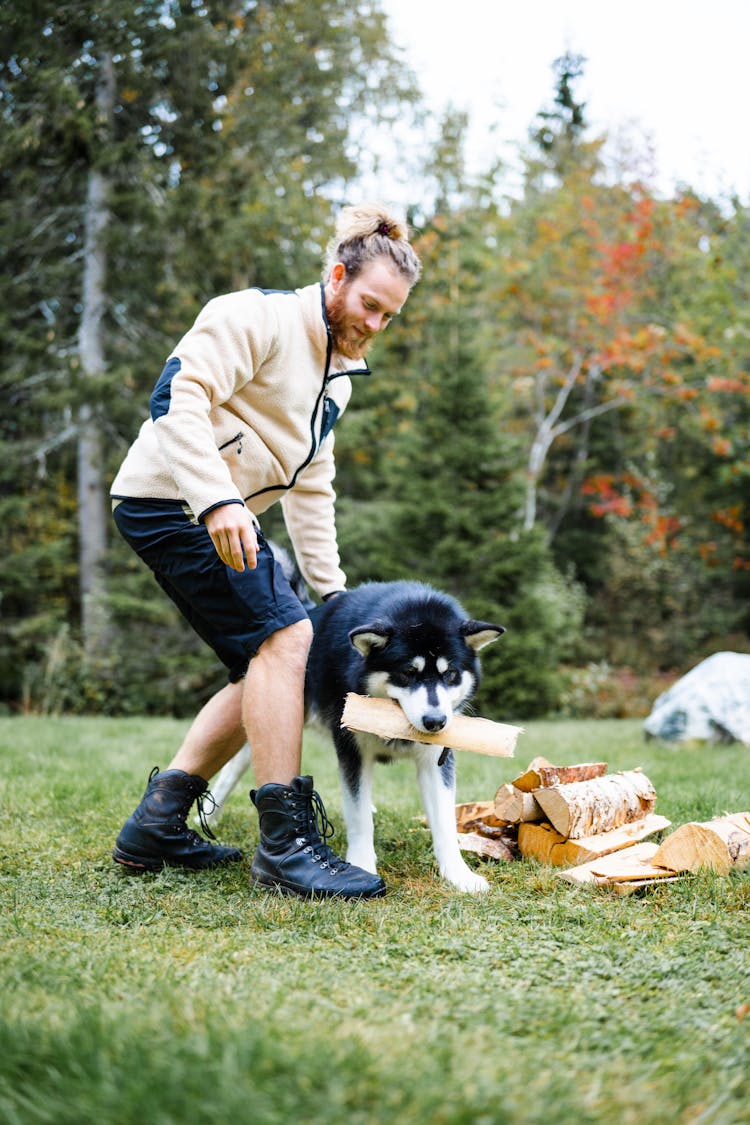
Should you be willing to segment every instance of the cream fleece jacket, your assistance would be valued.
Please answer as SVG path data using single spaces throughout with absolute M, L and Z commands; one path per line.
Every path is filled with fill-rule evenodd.
M 318 283 L 289 293 L 252 289 L 221 296 L 209 302 L 170 356 L 151 397 L 151 417 L 144 422 L 112 485 L 112 498 L 172 499 L 184 502 L 195 520 L 201 520 L 209 510 L 229 502 L 244 503 L 256 516 L 280 499 L 285 521 L 304 578 L 321 597 L 347 584 L 338 554 L 334 514 L 333 424 L 346 407 L 351 393 L 350 374 L 369 374 L 369 367 L 332 354 L 332 337 L 327 323 L 322 286 Z

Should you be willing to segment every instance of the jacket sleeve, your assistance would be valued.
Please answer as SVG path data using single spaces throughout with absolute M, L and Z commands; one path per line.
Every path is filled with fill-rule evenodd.
M 281 500 L 285 523 L 294 549 L 296 559 L 305 580 L 320 597 L 346 586 L 346 576 L 340 565 L 335 523 L 335 495 L 333 483 L 335 475 L 334 438 L 332 432 L 322 444 L 317 454 L 301 475 L 293 488 Z
M 151 412 L 158 444 L 180 492 L 198 519 L 220 504 L 244 501 L 219 451 L 209 416 L 210 410 L 226 401 L 251 379 L 273 345 L 273 325 L 261 301 L 255 300 L 252 290 L 216 298 L 207 304 L 188 333 L 184 336 L 168 361 L 151 398 Z

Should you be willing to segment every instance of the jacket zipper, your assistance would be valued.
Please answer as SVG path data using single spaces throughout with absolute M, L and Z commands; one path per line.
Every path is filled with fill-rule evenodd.
M 241 454 L 242 448 L 242 439 L 245 432 L 241 431 L 239 433 L 218 447 L 219 451 L 223 450 L 234 444 L 237 444 L 237 455 Z

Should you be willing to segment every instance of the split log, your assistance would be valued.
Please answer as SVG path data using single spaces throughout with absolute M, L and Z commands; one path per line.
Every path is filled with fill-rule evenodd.
M 526 772 L 511 783 L 515 788 L 529 793 L 538 788 L 545 788 L 598 778 L 605 775 L 609 764 L 605 762 L 591 763 L 583 763 L 574 765 L 557 767 L 543 759 L 536 759 L 528 768 Z
M 539 788 L 533 792 L 547 818 L 562 836 L 574 839 L 607 831 L 642 818 L 653 810 L 656 794 L 652 784 L 642 772 L 633 770 L 550 788 Z
M 479 801 L 462 803 L 455 806 L 457 829 L 461 832 L 462 825 L 472 823 L 483 819 L 487 816 L 494 816 L 494 801 Z
M 555 866 L 579 865 L 600 857 L 629 847 L 670 826 L 670 821 L 666 818 L 653 813 L 641 819 L 613 830 L 572 840 L 565 838 L 549 824 L 524 823 L 519 825 L 518 842 L 522 856 Z
M 461 833 L 478 832 L 489 836 L 501 834 L 507 827 L 507 822 L 497 818 L 495 814 L 494 801 L 486 801 L 482 802 L 471 802 L 455 805 L 457 831 Z
M 654 857 L 658 850 L 658 845 L 650 842 L 643 842 L 557 873 L 560 878 L 573 883 L 607 885 L 618 883 L 642 882 L 646 880 L 674 879 L 678 873 L 654 863 Z
M 505 861 L 512 861 L 515 857 L 511 846 L 502 839 L 487 837 L 479 833 L 459 833 L 457 838 L 461 850 L 468 851 L 490 858 Z
M 523 728 L 495 722 L 482 718 L 454 715 L 448 726 L 438 734 L 429 734 L 415 729 L 408 721 L 403 711 L 395 700 L 363 696 L 350 692 L 346 698 L 340 725 L 352 730 L 372 733 L 386 740 L 400 739 L 499 757 L 513 757 L 517 738 Z
M 750 812 L 725 815 L 707 822 L 691 822 L 681 826 L 665 839 L 654 858 L 654 863 L 678 871 L 694 872 L 701 868 L 706 868 L 720 874 L 727 874 L 732 868 L 743 870 L 750 867 Z
M 599 885 L 604 885 L 613 893 L 620 896 L 625 896 L 630 895 L 647 888 L 652 888 L 666 884 L 674 883 L 682 878 L 680 874 L 666 873 L 664 877 L 638 879 L 622 882 L 610 882 Z
M 494 809 L 496 817 L 509 823 L 518 824 L 522 822 L 539 821 L 544 819 L 544 814 L 538 802 L 530 792 L 523 792 L 512 784 L 504 784 L 497 791 L 494 801 Z

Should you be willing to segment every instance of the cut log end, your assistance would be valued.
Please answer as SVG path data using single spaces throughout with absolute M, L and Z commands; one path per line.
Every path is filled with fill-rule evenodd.
M 750 813 L 744 812 L 729 815 L 706 822 L 691 822 L 681 826 L 665 839 L 654 858 L 654 863 L 676 871 L 696 872 L 703 868 L 725 875 L 732 869 L 744 870 L 750 866 Z

